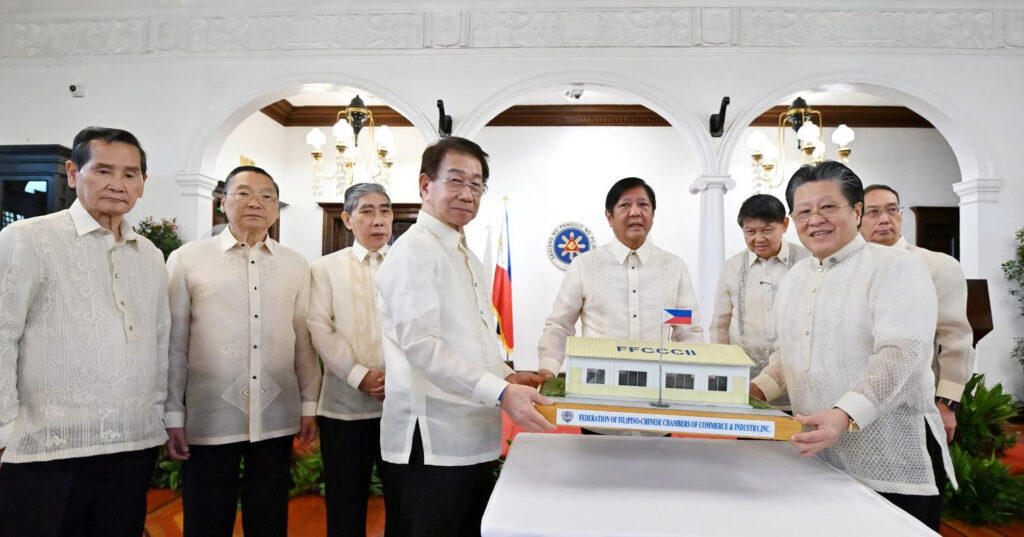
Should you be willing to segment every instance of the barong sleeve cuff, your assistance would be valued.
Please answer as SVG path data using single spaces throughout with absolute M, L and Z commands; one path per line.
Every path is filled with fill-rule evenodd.
M 965 385 L 947 380 L 939 380 L 936 390 L 936 396 L 946 398 L 960 403 Z
M 859 393 L 850 391 L 844 394 L 833 406 L 842 410 L 862 429 L 868 426 L 876 420 L 878 416 L 878 410 L 866 397 Z
M 183 412 L 173 411 L 175 412 L 166 412 L 164 415 L 164 428 L 183 428 L 185 421 L 185 413 Z
M 499 406 L 500 402 L 499 398 L 503 392 L 510 383 L 503 379 L 492 373 L 486 373 L 478 382 L 474 388 L 473 395 L 473 399 L 484 405 L 493 406 Z
M 349 374 L 346 379 L 347 383 L 354 389 L 359 390 L 359 387 L 369 370 L 368 368 L 361 364 L 356 363 Z
M 308 402 L 303 402 L 301 408 L 301 415 L 304 417 L 311 416 L 315 416 L 317 411 L 317 401 L 310 401 Z
M 775 399 L 781 396 L 784 392 L 780 386 L 769 376 L 765 374 L 761 374 L 750 382 L 754 383 L 764 393 L 766 402 L 770 402 Z
M 556 377 L 558 375 L 561 369 L 562 364 L 557 360 L 550 358 L 541 358 L 539 361 L 539 369 L 551 371 Z

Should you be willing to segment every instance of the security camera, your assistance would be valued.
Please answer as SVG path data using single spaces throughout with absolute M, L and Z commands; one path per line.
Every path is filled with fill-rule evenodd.
M 567 100 L 572 101 L 576 101 L 580 100 L 584 92 L 583 86 L 572 86 L 564 92 L 564 96 Z
M 71 84 L 67 87 L 69 91 L 73 97 L 84 97 L 84 88 L 79 84 Z

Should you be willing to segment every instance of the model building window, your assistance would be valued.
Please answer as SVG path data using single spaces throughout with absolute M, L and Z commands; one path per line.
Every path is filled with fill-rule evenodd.
M 724 376 L 708 375 L 708 391 L 721 391 L 723 392 L 728 391 L 728 377 Z
M 588 368 L 586 372 L 586 384 L 605 384 L 605 370 L 603 369 Z
M 686 389 L 690 390 L 694 389 L 694 385 L 695 379 L 693 374 L 666 373 L 665 388 L 680 389 Z
M 647 373 L 642 371 L 619 371 L 619 386 L 639 386 L 643 387 L 647 386 Z

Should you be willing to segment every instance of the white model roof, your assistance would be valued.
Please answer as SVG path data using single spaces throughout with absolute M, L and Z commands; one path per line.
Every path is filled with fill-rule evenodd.
M 701 364 L 708 365 L 754 366 L 754 363 L 739 346 L 715 344 L 694 344 L 670 342 L 661 343 L 646 341 L 569 337 L 566 344 L 566 357 L 599 358 L 645 361 L 658 361 L 660 354 L 665 362 Z

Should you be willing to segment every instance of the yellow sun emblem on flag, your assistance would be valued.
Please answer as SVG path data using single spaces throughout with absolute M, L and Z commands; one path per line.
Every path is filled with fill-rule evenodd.
M 567 257 L 570 261 L 577 255 L 581 254 L 583 249 L 584 249 L 588 246 L 583 241 L 584 235 L 577 236 L 575 232 L 571 231 L 568 234 L 562 237 L 563 243 L 556 245 L 562 250 L 562 254 Z

